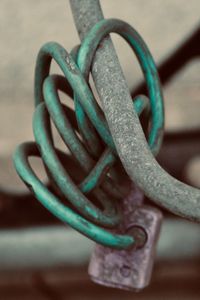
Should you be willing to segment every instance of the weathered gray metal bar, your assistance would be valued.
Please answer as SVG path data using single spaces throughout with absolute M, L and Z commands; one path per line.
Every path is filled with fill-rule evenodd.
M 65 226 L 48 226 L 35 228 L 4 230 L 0 230 L 0 272 L 6 271 L 27 270 L 39 270 L 47 268 L 55 268 L 60 266 L 65 267 L 79 267 L 88 263 L 94 243 L 80 234 L 69 228 L 67 230 Z M 171 262 L 179 260 L 191 261 L 198 261 L 200 256 L 200 230 L 199 225 L 184 221 L 168 220 L 163 224 L 161 233 L 157 248 L 157 260 Z
M 92 69 L 92 73 L 96 86 L 98 92 L 100 96 L 108 124 L 121 160 L 127 172 L 132 179 L 144 192 L 148 196 L 159 205 L 163 206 L 174 213 L 196 221 L 200 222 L 200 191 L 177 180 L 164 171 L 154 158 L 148 146 L 137 115 L 133 109 L 131 97 L 122 71 L 112 43 L 108 36 L 101 44 L 101 46 L 96 53 Z M 82 40 L 92 26 L 103 18 L 103 14 L 98 0 L 70 0 L 73 16 L 80 37 Z

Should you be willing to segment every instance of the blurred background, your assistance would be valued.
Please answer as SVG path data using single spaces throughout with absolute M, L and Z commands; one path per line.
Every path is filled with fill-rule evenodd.
M 66 229 L 61 223 L 55 226 L 27 228 L 3 228 L 0 232 L 0 299 L 101 299 L 152 299 L 199 299 L 200 295 L 199 279 L 200 275 L 199 255 L 200 251 L 200 233 L 199 226 L 183 221 L 178 224 L 165 222 L 158 252 L 159 252 L 151 287 L 136 295 L 99 287 L 90 282 L 86 272 L 88 260 L 93 244 L 73 231 Z M 49 0 L 34 1 L 28 0 L 0 0 L 0 95 L 1 99 L 0 120 L 0 135 L 1 139 L 0 156 L 0 183 L 2 187 L 20 193 L 27 190 L 16 174 L 12 165 L 12 154 L 17 145 L 24 141 L 33 140 L 32 128 L 33 100 L 33 88 L 34 68 L 37 54 L 41 46 L 48 41 L 57 41 L 69 51 L 80 42 L 74 24 L 68 0 L 61 0 L 57 1 Z M 151 51 L 157 64 L 163 61 L 171 53 L 199 26 L 200 8 L 200 0 L 185 1 L 179 0 L 166 0 L 162 2 L 158 0 L 101 0 L 103 11 L 106 18 L 118 18 L 126 21 L 136 28 L 145 40 Z M 200 128 L 200 78 L 199 74 L 200 60 L 194 59 L 183 68 L 176 76 L 172 78 L 164 88 L 164 93 L 166 112 L 166 130 L 172 132 Z M 138 65 L 127 45 L 114 35 L 113 40 L 131 91 L 141 81 L 142 75 Z M 196 154 L 187 166 L 187 174 L 192 185 L 200 187 L 200 156 Z M 190 239 L 190 247 L 183 248 L 182 242 L 184 238 L 181 229 L 185 225 L 187 235 Z M 1 195 L 0 204 L 0 212 L 3 219 L 10 218 L 3 212 L 4 201 Z M 178 231 L 172 235 L 175 227 Z M 182 259 L 178 259 L 181 251 Z

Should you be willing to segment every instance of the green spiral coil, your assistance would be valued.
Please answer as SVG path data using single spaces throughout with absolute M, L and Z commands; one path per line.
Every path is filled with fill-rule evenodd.
M 101 244 L 115 248 L 124 249 L 134 244 L 134 236 L 116 234 L 113 230 L 120 222 L 120 211 L 117 204 L 125 195 L 124 191 L 120 184 L 121 168 L 115 169 L 119 158 L 102 109 L 97 102 L 89 83 L 89 76 L 95 54 L 102 41 L 108 34 L 113 32 L 118 34 L 125 39 L 135 53 L 143 72 L 148 90 L 148 98 L 144 95 L 138 95 L 133 101 L 133 107 L 139 115 L 145 110 L 150 114 L 148 137 L 149 147 L 155 156 L 159 151 L 162 141 L 164 122 L 164 113 L 162 93 L 156 67 L 150 52 L 140 35 L 129 25 L 122 21 L 113 19 L 99 21 L 90 31 L 80 46 L 75 48 L 70 54 L 60 45 L 54 42 L 47 43 L 40 49 L 37 59 L 35 73 L 35 110 L 33 118 L 33 129 L 35 142 L 27 142 L 18 146 L 14 155 L 14 164 L 19 175 L 35 196 L 48 210 L 61 220 L 91 239 Z M 79 164 L 80 173 L 84 175 L 80 181 L 72 177 L 65 161 L 66 155 L 55 147 L 51 126 L 52 120 L 61 138 L 72 154 L 71 160 Z M 51 183 L 51 188 L 47 188 L 34 172 L 28 159 L 32 156 L 40 157 L 45 166 L 48 177 Z M 73 101 L 74 111 L 60 101 L 59 91 L 65 92 Z M 52 60 L 56 62 L 62 71 L 64 76 L 49 74 Z

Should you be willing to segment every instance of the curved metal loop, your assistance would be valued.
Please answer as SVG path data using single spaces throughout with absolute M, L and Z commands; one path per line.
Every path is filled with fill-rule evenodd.
M 33 121 L 33 127 L 36 144 L 25 144 L 19 147 L 14 157 L 16 170 L 27 185 L 34 193 L 37 199 L 55 215 L 89 237 L 105 245 L 118 248 L 126 248 L 135 242 L 131 236 L 122 236 L 113 234 L 93 224 L 89 220 L 104 227 L 115 227 L 119 221 L 116 205 L 116 199 L 109 200 L 114 197 L 118 199 L 122 198 L 122 194 L 115 181 L 112 177 L 112 167 L 117 158 L 117 153 L 103 113 L 97 104 L 88 83 L 88 78 L 92 60 L 98 45 L 107 32 L 113 28 L 109 27 L 99 38 L 91 53 L 87 52 L 86 42 L 79 49 L 77 57 L 77 63 L 82 52 L 87 57 L 87 53 L 91 57 L 84 62 L 80 62 L 78 67 L 73 59 L 74 55 L 68 54 L 64 48 L 58 44 L 53 42 L 45 44 L 41 49 L 38 55 L 35 74 L 35 111 Z M 54 123 L 62 139 L 79 163 L 86 174 L 86 178 L 77 187 L 67 172 L 65 167 L 59 159 L 58 153 L 54 146 L 50 123 L 50 117 Z M 41 156 L 47 171 L 49 178 L 59 189 L 61 193 L 73 206 L 79 213 L 74 212 L 68 207 L 62 204 L 42 183 L 36 176 L 28 163 L 28 158 L 31 155 Z M 65 107 L 60 101 L 58 93 L 59 88 L 71 97 L 73 90 L 75 101 L 75 112 L 80 133 L 83 139 L 82 144 L 67 116 Z M 149 102 L 148 98 L 143 95 L 139 95 L 134 99 L 133 104 L 139 115 L 145 109 L 149 109 Z M 154 97 L 150 104 L 154 105 L 154 101 L 162 101 L 158 78 L 156 77 L 157 82 L 149 96 Z M 49 75 L 51 62 L 53 58 L 59 65 L 65 76 Z M 92 192 L 105 209 L 103 211 L 87 199 L 85 195 Z M 151 125 L 155 129 L 157 141 L 154 136 L 152 149 L 159 148 L 157 142 L 160 141 L 159 126 Z M 151 55 L 149 60 L 143 62 L 145 72 L 152 75 L 152 60 Z M 154 112 L 152 108 L 154 118 L 152 122 L 163 119 L 163 110 L 159 109 Z M 102 145 L 99 135 L 107 146 L 102 154 Z M 121 32 L 121 23 L 117 22 L 118 26 L 116 32 Z M 91 44 L 93 37 L 92 30 L 88 40 Z M 134 42 L 139 44 L 144 47 L 142 39 Z M 100 158 L 96 164 L 94 160 L 101 153 Z M 148 75 L 148 80 L 154 80 Z M 39 151 L 35 151 L 37 146 Z
M 43 88 L 45 103 L 48 111 L 63 141 L 73 154 L 83 169 L 88 173 L 94 166 L 92 180 L 88 180 L 87 188 L 83 187 L 84 191 L 82 192 L 86 193 L 91 192 L 99 183 L 103 172 L 104 174 L 106 169 L 114 163 L 115 159 L 113 155 L 111 157 L 110 151 L 107 149 L 102 156 L 103 160 L 98 164 L 94 168 L 95 162 L 90 156 L 82 143 L 75 132 L 73 128 L 68 120 L 68 117 L 65 112 L 64 107 L 59 100 L 59 96 L 57 91 L 59 86 L 61 85 L 61 81 L 70 91 L 70 87 L 64 77 L 56 75 L 51 75 L 46 78 L 44 82 Z M 120 199 L 122 196 L 119 189 L 115 189 L 115 184 L 107 178 L 106 182 L 110 182 L 107 191 L 112 191 L 111 195 Z M 65 89 L 65 93 L 69 95 L 66 91 Z M 109 153 L 106 156 L 105 153 Z M 95 176 L 93 175 L 95 171 Z
M 103 20 L 94 25 L 83 40 L 77 54 L 77 64 L 86 80 L 88 80 L 89 74 L 93 60 L 95 59 L 95 55 L 97 48 L 105 37 L 110 33 L 116 33 L 125 39 L 135 53 L 137 57 L 145 78 L 148 90 L 150 102 L 151 114 L 152 121 L 150 125 L 149 142 L 149 147 L 155 155 L 158 153 L 162 142 L 164 127 L 164 110 L 163 97 L 159 77 L 154 60 L 145 42 L 135 29 L 125 22 L 115 19 L 109 19 L 107 20 Z M 81 118 L 84 118 L 84 110 L 81 106 L 82 104 L 78 94 L 75 94 L 74 100 L 76 104 L 76 111 L 81 112 Z M 93 103 L 92 104 L 98 114 L 101 116 L 102 112 L 96 101 L 92 98 Z M 97 118 L 95 126 L 98 131 L 97 126 L 99 121 Z M 79 115 L 77 113 L 77 121 L 79 121 Z
M 14 159 L 15 167 L 19 175 L 26 184 L 32 191 L 35 195 L 38 200 L 50 211 L 57 217 L 64 222 L 70 225 L 70 226 L 91 239 L 94 240 L 103 245 L 108 246 L 119 249 L 127 248 L 133 245 L 134 241 L 133 237 L 111 233 L 88 221 L 84 218 L 65 205 L 63 205 L 57 197 L 52 193 L 48 189 L 38 178 L 31 168 L 27 158 L 31 156 L 36 156 L 40 157 L 39 151 L 35 143 L 29 142 L 20 145 L 16 150 L 14 155 Z
M 84 130 L 85 112 L 103 140 L 112 151 L 116 152 L 112 137 L 110 134 L 102 111 L 96 102 L 93 94 L 87 83 L 93 57 L 98 46 L 102 39 L 110 32 L 115 32 L 121 35 L 129 43 L 136 54 L 143 70 L 149 92 L 150 100 L 150 104 L 152 112 L 152 120 L 149 140 L 150 146 L 155 154 L 158 152 L 162 141 L 164 122 L 164 115 L 162 91 L 161 91 L 159 79 L 154 61 L 145 43 L 136 31 L 128 24 L 122 21 L 110 19 L 112 20 L 104 20 L 96 24 L 90 31 L 80 47 L 77 58 L 78 68 L 72 58 L 60 44 L 51 42 L 44 45 L 40 51 L 37 59 L 35 77 L 35 94 L 36 104 L 44 100 L 43 97 L 43 90 L 42 90 L 44 79 L 48 76 L 52 57 L 53 57 L 62 70 L 70 85 L 75 92 L 75 98 L 74 96 L 77 120 L 81 132 L 84 132 L 84 136 L 88 136 L 87 140 L 91 140 L 90 130 Z
M 129 147 L 125 147 L 121 144 L 121 140 L 124 138 L 124 134 L 119 130 L 111 133 L 115 141 L 120 140 L 120 143 L 116 142 L 116 147 L 122 162 L 127 172 L 131 178 L 154 202 L 176 214 L 200 223 L 200 190 L 177 180 L 165 171 L 156 161 L 149 151 L 146 141 L 142 138 L 142 134 L 138 134 L 135 132 L 134 140 L 138 141 L 137 146 L 133 141 L 128 143 Z M 154 110 L 158 109 L 162 109 L 160 101 L 154 103 L 154 99 L 150 95 L 156 95 L 152 91 L 157 84 L 159 85 L 159 81 L 153 79 L 150 74 L 144 73 L 149 91 L 149 95 L 152 102 L 152 106 Z M 82 44 L 84 48 L 84 42 L 86 48 L 90 46 L 87 40 L 89 34 L 97 36 L 98 29 L 108 22 L 110 22 L 110 26 L 115 28 L 115 24 L 116 20 L 103 20 L 98 23 L 89 31 Z M 158 119 L 154 118 L 152 113 L 152 137 L 150 134 L 150 145 L 152 145 L 152 141 L 158 142 L 159 135 L 156 138 L 155 127 L 157 130 L 157 134 L 159 134 L 160 128 L 156 128 Z M 131 136 L 132 133 L 131 128 L 136 127 L 141 127 L 133 117 L 131 122 L 127 125 L 130 129 L 129 135 Z M 131 27 L 128 31 L 124 30 L 123 34 L 130 36 Z M 140 52 L 143 50 L 138 48 L 137 53 L 138 59 Z M 142 58 L 145 60 L 149 58 L 148 54 Z M 117 128 L 121 124 L 117 124 L 116 117 L 115 124 Z M 145 73 L 145 64 L 141 67 Z M 113 113 L 113 108 L 109 110 L 112 115 Z M 124 140 L 125 145 L 128 142 Z M 124 23 L 122 21 L 122 29 Z M 83 57 L 81 53 L 79 57 Z M 160 98 L 161 94 L 157 96 Z M 162 129 L 160 133 L 162 134 Z
M 91 203 L 81 192 L 73 182 L 60 161 L 53 146 L 50 133 L 48 123 L 49 125 L 48 113 L 43 102 L 36 107 L 33 119 L 33 129 L 36 142 L 39 148 L 42 159 L 56 184 L 65 197 L 70 201 L 81 214 L 95 222 L 105 226 L 112 226 L 116 225 L 119 221 L 119 217 L 115 210 L 113 206 L 107 211 L 103 212 Z M 100 202 L 105 203 L 109 203 L 109 199 L 105 194 L 104 196 L 102 190 Z M 88 182 L 87 181 L 83 184 L 83 189 L 87 187 Z M 106 199 L 102 199 L 103 196 Z
M 115 101 L 111 97 L 108 102 L 107 96 L 113 89 L 113 83 L 107 81 L 110 75 L 114 78 L 118 78 L 118 82 L 124 82 L 124 78 L 121 71 L 111 40 L 108 38 L 101 42 L 101 50 L 97 51 L 93 64 L 94 65 L 92 74 L 104 108 L 104 112 L 112 135 L 115 142 L 118 153 L 127 173 L 134 182 L 143 190 L 145 194 L 157 204 L 164 207 L 173 213 L 194 221 L 200 222 L 200 190 L 185 184 L 177 180 L 167 173 L 157 162 L 150 151 L 145 139 L 139 120 L 134 110 L 131 111 L 131 99 L 127 87 L 122 84 L 118 84 L 118 88 L 122 87 L 119 95 L 115 93 Z M 75 0 L 70 2 L 77 29 L 82 39 L 87 37 L 88 32 L 94 24 L 103 18 L 101 8 L 98 0 L 94 1 L 83 1 Z M 110 60 L 113 62 L 112 74 L 108 69 L 107 76 L 102 77 Z M 123 107 L 121 103 L 122 94 L 124 97 Z M 92 18 L 89 17 L 92 11 Z M 114 84 L 117 84 L 116 80 L 114 80 Z M 113 118 L 113 111 L 115 114 Z
M 75 79 L 78 80 L 82 77 L 71 57 L 61 46 L 56 43 L 49 43 L 42 47 L 39 53 L 36 68 L 36 87 L 38 88 L 42 86 L 43 80 L 48 74 L 50 68 L 51 56 L 55 59 L 62 69 L 70 85 L 72 85 L 73 76 L 75 73 Z M 35 129 L 35 136 L 37 143 L 39 143 L 38 139 L 43 137 L 43 146 L 42 148 L 40 139 L 40 147 L 42 156 L 45 161 L 50 172 L 57 184 L 64 194 L 65 196 L 70 195 L 70 189 L 66 189 L 67 184 L 63 185 L 64 179 L 68 181 L 67 177 L 61 172 L 58 171 L 62 169 L 60 164 L 56 169 L 54 164 L 51 168 L 50 166 L 52 161 L 57 161 L 56 157 L 52 155 L 51 158 L 46 155 L 47 141 L 50 141 L 50 134 L 47 139 L 44 139 L 45 135 L 43 130 L 41 130 L 41 125 L 37 126 L 38 121 L 36 120 L 34 123 L 34 128 L 38 128 L 38 130 Z M 114 218 L 111 218 L 110 212 L 106 218 L 102 215 L 99 215 L 99 210 L 98 212 L 90 209 L 87 202 L 83 201 L 84 204 L 82 205 L 77 201 L 71 200 L 75 207 L 85 215 L 90 218 L 92 217 L 93 221 L 100 222 L 105 226 L 113 226 L 117 224 Z M 113 164 L 115 160 L 114 156 L 110 150 L 106 150 L 108 155 L 103 154 L 105 166 L 103 169 L 101 165 L 102 172 L 97 172 L 93 171 L 93 175 L 96 173 L 98 176 L 96 181 L 94 176 L 90 182 L 85 182 L 85 187 L 82 188 L 87 192 L 94 188 L 98 180 L 102 175 L 103 171 Z M 48 80 L 46 84 L 44 80 L 42 99 L 43 98 L 48 103 L 49 98 L 49 112 L 53 106 L 54 100 L 58 96 L 53 89 L 52 83 L 48 88 Z M 138 106 L 138 110 L 140 113 L 147 103 L 147 102 L 144 96 L 136 99 L 136 109 Z M 36 90 L 36 112 L 37 110 L 37 105 L 41 100 L 37 101 L 39 98 Z M 92 181 L 93 183 L 89 190 L 87 191 L 88 188 L 91 184 Z M 41 67 L 46 63 L 45 68 Z M 39 83 L 38 78 L 42 80 Z M 113 192 L 111 187 L 109 190 Z M 75 89 L 74 85 L 71 87 Z M 87 190 L 86 187 L 86 183 L 87 183 Z M 46 134 L 48 131 L 46 129 Z M 50 152 L 48 154 L 50 157 Z M 73 189 L 71 187 L 71 192 Z M 50 147 L 50 144 L 47 146 Z M 37 118 L 38 120 L 41 118 Z M 47 72 L 44 74 L 42 73 Z

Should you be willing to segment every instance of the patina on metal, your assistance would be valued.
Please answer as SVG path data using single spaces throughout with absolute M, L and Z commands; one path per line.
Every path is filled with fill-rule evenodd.
M 145 43 L 136 31 L 125 22 L 111 19 L 97 23 L 88 34 L 84 42 L 69 54 L 62 46 L 54 42 L 47 43 L 41 49 L 38 54 L 35 73 L 35 111 L 33 119 L 33 128 L 36 144 L 27 143 L 20 146 L 17 150 L 14 157 L 15 165 L 17 171 L 23 180 L 41 202 L 55 215 L 92 239 L 104 245 L 121 249 L 129 246 L 135 242 L 132 235 L 119 235 L 109 232 L 105 228 L 114 228 L 120 221 L 120 213 L 118 209 L 118 201 L 125 197 L 121 182 L 117 180 L 120 176 L 113 167 L 118 159 L 117 151 L 102 111 L 96 101 L 88 83 L 88 79 L 92 61 L 98 46 L 103 38 L 110 32 L 115 32 L 121 35 L 130 45 L 136 54 L 144 72 L 148 84 L 150 99 L 143 95 L 136 96 L 132 102 L 139 116 L 144 109 L 149 110 L 149 104 L 152 111 L 151 129 L 149 133 L 149 142 L 153 152 L 157 152 L 161 144 L 160 131 L 163 125 L 163 101 L 157 71 L 152 57 Z M 85 173 L 85 178 L 79 183 L 75 182 L 60 159 L 60 152 L 55 148 L 49 120 L 52 120 L 64 142 L 76 159 Z M 44 186 L 31 169 L 27 158 L 32 155 L 40 156 L 46 168 L 48 176 L 56 193 L 54 194 Z M 61 90 L 70 96 L 74 95 L 75 113 L 78 127 L 71 124 L 65 105 L 61 104 L 58 91 Z M 60 67 L 65 76 L 49 75 L 52 58 Z M 87 194 L 96 198 L 103 208 L 101 209 L 87 198 Z M 58 196 L 67 201 L 67 205 L 58 200 Z M 78 130 L 82 138 L 82 142 L 76 132 Z M 158 109 L 153 109 L 156 104 Z
M 94 281 L 107 285 L 130 290 L 144 288 L 150 281 L 156 245 L 162 217 L 158 209 L 132 202 L 130 198 L 126 198 L 129 188 L 124 188 L 120 178 L 126 172 L 140 189 L 158 204 L 179 215 L 195 220 L 200 220 L 200 191 L 187 186 L 167 174 L 153 158 L 158 154 L 162 143 L 164 126 L 164 109 L 162 91 L 156 65 L 147 46 L 137 31 L 125 22 L 114 19 L 104 20 L 98 1 L 84 0 L 72 0 L 71 4 L 77 26 L 82 42 L 69 53 L 56 42 L 47 43 L 40 49 L 37 59 L 35 73 L 35 112 L 33 118 L 33 129 L 35 142 L 24 143 L 18 147 L 14 156 L 15 167 L 21 178 L 42 204 L 59 219 L 98 243 L 91 261 L 89 271 Z M 129 44 L 136 56 L 143 72 L 148 92 L 148 97 L 139 94 L 132 100 L 109 35 L 111 33 L 117 33 Z M 53 122 L 58 132 L 84 175 L 74 179 L 63 159 L 64 154 L 55 147 L 51 123 Z M 50 183 L 47 187 L 35 173 L 29 162 L 31 156 L 41 157 Z M 75 111 L 70 111 L 68 107 L 61 103 L 59 96 L 60 89 L 73 99 Z M 98 104 L 89 83 L 90 71 L 93 76 L 103 109 Z M 64 76 L 50 74 L 52 59 L 58 64 Z M 149 113 L 147 123 L 142 127 L 138 116 L 145 110 Z M 147 142 L 144 132 L 147 133 Z
M 200 190 L 177 180 L 168 174 L 157 162 L 153 156 L 148 146 L 136 112 L 133 110 L 131 97 L 110 38 L 106 37 L 97 51 L 93 62 L 92 73 L 104 110 L 105 115 L 117 150 L 120 158 L 128 174 L 131 178 L 144 192 L 149 198 L 157 204 L 164 207 L 173 213 L 194 221 L 200 222 Z M 70 0 L 76 26 L 81 40 L 85 39 L 87 34 L 96 23 L 103 19 L 103 14 L 98 0 Z
M 33 129 L 36 143 L 25 143 L 18 147 L 14 157 L 15 167 L 20 176 L 41 203 L 56 216 L 80 232 L 101 244 L 120 249 L 128 248 L 135 243 L 133 236 L 127 234 L 121 235 L 112 233 L 105 228 L 116 228 L 120 221 L 120 214 L 117 203 L 125 196 L 119 180 L 121 169 L 118 174 L 115 169 L 115 164 L 118 160 L 118 152 L 128 174 L 143 191 L 157 202 L 174 212 L 195 220 L 199 218 L 199 191 L 193 188 L 185 189 L 185 185 L 173 179 L 158 165 L 153 156 L 158 153 L 162 140 L 164 121 L 163 99 L 155 63 L 146 45 L 138 33 L 127 23 L 117 20 L 102 20 L 102 15 L 98 1 L 75 1 L 71 3 L 77 24 L 80 28 L 80 35 L 85 37 L 80 47 L 76 47 L 70 54 L 58 43 L 52 42 L 45 44 L 41 49 L 38 55 L 35 74 L 35 111 L 33 121 Z M 136 54 L 143 71 L 149 93 L 149 101 L 144 95 L 131 99 L 114 51 L 111 42 L 107 36 L 111 32 L 118 33 L 127 41 Z M 60 152 L 55 148 L 49 120 L 53 121 L 64 142 L 80 165 L 85 174 L 81 181 L 77 182 L 71 178 L 70 173 L 60 158 Z M 51 183 L 51 188 L 46 187 L 33 171 L 28 161 L 29 156 L 41 156 Z M 70 96 L 74 98 L 75 112 L 77 123 L 75 127 L 68 116 L 66 107 L 60 101 L 58 91 L 60 89 Z M 148 102 L 151 109 L 150 128 L 147 147 L 143 131 L 137 115 L 144 109 L 148 109 Z M 99 106 L 88 83 L 90 69 L 92 71 L 103 106 L 103 112 Z M 65 76 L 50 75 L 50 67 L 53 58 L 60 67 Z M 190 209 L 186 210 L 186 196 L 192 196 L 187 201 L 190 205 Z M 78 130 L 82 140 L 76 135 Z M 190 204 L 195 204 L 193 209 Z

